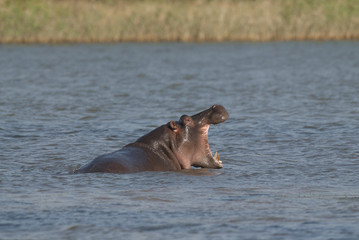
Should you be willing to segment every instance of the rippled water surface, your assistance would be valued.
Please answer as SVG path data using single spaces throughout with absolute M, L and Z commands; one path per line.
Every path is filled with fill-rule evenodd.
M 286 42 L 280 43 L 163 44 L 63 45 L 0 45 L 0 239 L 359 239 L 359 42 Z M 220 153 L 225 168 L 218 170 L 195 169 L 181 172 L 146 172 L 131 174 L 71 174 L 72 170 L 99 155 L 116 150 L 160 125 L 179 118 L 183 114 L 194 114 L 215 104 L 223 104 L 231 115 L 227 122 L 211 127 L 209 137 L 211 149 Z

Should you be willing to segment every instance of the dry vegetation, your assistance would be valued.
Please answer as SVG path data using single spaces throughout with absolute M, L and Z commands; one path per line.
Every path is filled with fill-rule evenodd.
M 354 39 L 359 39 L 359 1 L 355 0 L 230 0 L 130 0 L 6 0 L 0 0 L 0 42 L 24 42 L 28 43 L 37 42 L 105 42 L 132 41 L 234 41 L 305 40 Z

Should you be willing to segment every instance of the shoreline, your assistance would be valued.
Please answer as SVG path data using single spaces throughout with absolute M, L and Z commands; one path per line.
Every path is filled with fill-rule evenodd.
M 0 41 L 0 45 L 18 45 L 47 44 L 51 45 L 64 44 L 108 44 L 131 43 L 191 43 L 199 43 L 197 44 L 206 43 L 256 43 L 279 42 L 324 42 L 329 41 L 327 42 L 334 41 L 359 41 L 359 37 L 353 38 L 343 38 L 337 37 L 339 38 L 309 38 L 277 39 L 258 40 L 244 39 L 239 39 L 207 40 L 188 40 L 184 41 L 178 40 L 163 40 L 159 39 L 155 40 L 139 40 L 135 39 L 119 40 L 91 40 L 87 39 L 77 40 L 63 40 L 59 39 L 53 40 L 22 40 Z
M 100 0 L 96 1 L 84 0 L 79 1 L 73 0 L 30 0 L 26 1 L 6 0 L 0 0 L 0 44 L 15 43 L 47 43 L 51 44 L 68 43 L 106 43 L 129 42 L 256 42 L 279 41 L 322 41 L 345 40 L 359 40 L 359 3 L 351 0 L 318 0 L 314 1 L 262 0 L 253 1 L 239 0 L 195 0 L 191 1 L 179 0 L 168 1 L 162 0 Z

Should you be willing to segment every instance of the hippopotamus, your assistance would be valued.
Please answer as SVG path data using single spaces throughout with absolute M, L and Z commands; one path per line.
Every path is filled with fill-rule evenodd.
M 75 171 L 75 173 L 105 172 L 112 173 L 129 173 L 143 171 L 178 171 L 194 167 L 218 169 L 223 167 L 220 159 L 220 155 L 216 152 L 213 156 L 209 146 L 208 137 L 209 128 L 211 124 L 218 124 L 227 120 L 229 115 L 225 108 L 220 105 L 214 105 L 208 109 L 196 114 L 192 116 L 184 115 L 180 117 L 178 121 L 173 120 L 151 131 L 134 142 L 127 145 L 117 151 L 99 156 L 87 164 Z

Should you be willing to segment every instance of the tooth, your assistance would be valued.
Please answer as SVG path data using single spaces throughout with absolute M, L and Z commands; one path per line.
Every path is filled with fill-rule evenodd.
M 222 161 L 219 160 L 218 162 L 221 164 L 222 164 Z
M 214 159 L 218 160 L 217 157 L 218 153 L 216 152 L 214 156 Z

